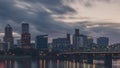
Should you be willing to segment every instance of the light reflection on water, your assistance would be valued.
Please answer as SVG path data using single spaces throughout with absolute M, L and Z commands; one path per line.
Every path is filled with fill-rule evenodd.
M 27 60 L 23 59 L 25 60 L 21 59 L 23 60 L 0 60 L 0 68 L 107 68 L 104 66 L 104 62 L 101 60 L 97 61 L 99 60 L 94 60 L 94 63 L 92 64 L 84 63 L 86 62 L 80 63 L 79 61 L 71 60 L 72 61 L 64 60 L 47 60 L 43 59 L 37 60 Z M 120 68 L 120 60 L 113 60 L 112 68 Z

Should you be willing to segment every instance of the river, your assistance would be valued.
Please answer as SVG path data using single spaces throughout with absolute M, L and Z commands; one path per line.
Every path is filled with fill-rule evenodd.
M 75 59 L 71 60 L 67 61 L 69 60 L 62 60 L 56 59 L 58 60 L 53 60 L 39 59 L 34 60 L 32 59 L 21 59 L 17 60 L 0 60 L 0 68 L 108 68 L 104 66 L 104 61 L 102 60 L 93 60 L 93 64 L 89 64 L 85 62 L 85 61 L 84 59 L 82 63 L 78 61 L 73 60 Z M 113 60 L 112 63 L 112 67 L 110 68 L 120 68 L 120 59 L 116 59 L 118 60 Z

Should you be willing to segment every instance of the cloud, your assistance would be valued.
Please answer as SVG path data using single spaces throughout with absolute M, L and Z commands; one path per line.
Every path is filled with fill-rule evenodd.
M 113 1 L 115 0 L 64 0 L 65 4 L 75 4 L 73 3 L 79 4 L 83 6 L 88 8 L 95 7 L 96 4 L 97 6 L 97 3 L 109 3 L 118 2 L 120 0 Z
M 79 28 L 81 33 L 94 36 L 95 37 L 105 36 L 109 36 L 114 42 L 116 42 L 115 40 L 116 38 L 118 42 L 120 41 L 118 36 L 120 35 L 120 27 L 119 29 L 120 24 L 118 23 L 116 23 L 117 17 L 116 15 L 120 15 L 113 12 L 108 12 L 106 11 L 108 10 L 112 10 L 111 11 L 114 9 L 112 8 L 119 5 L 112 6 L 115 5 L 112 3 L 116 3 L 118 2 L 113 2 L 113 0 L 51 0 L 53 1 L 49 0 L 0 0 L 0 33 L 3 33 L 4 31 L 4 26 L 5 28 L 6 24 L 10 24 L 13 28 L 15 37 L 20 37 L 21 31 L 21 24 L 23 21 L 29 23 L 30 25 L 30 32 L 32 36 L 33 41 L 34 40 L 36 35 L 43 34 L 49 34 L 50 38 L 59 37 L 63 36 L 67 33 L 69 33 L 73 34 L 75 28 Z M 115 19 L 113 18 L 111 19 L 111 16 L 108 16 L 105 14 L 103 13 L 106 12 L 109 14 L 107 15 L 111 15 L 108 13 L 113 13 L 112 16 L 113 17 L 115 17 Z M 103 20 L 110 20 L 111 23 L 106 22 Z M 101 7 L 102 5 L 104 6 L 104 5 L 108 7 L 102 8 Z M 108 9 L 104 11 L 101 9 Z M 105 18 L 107 17 L 110 17 L 110 19 Z M 116 9 L 114 8 L 115 10 L 119 10 L 116 8 Z M 107 6 L 111 6 L 110 8 Z M 0 35 L 2 35 L 1 37 L 4 35 L 2 34 Z M 105 4 L 108 3 L 107 5 Z M 112 19 L 112 23 L 111 21 Z M 111 3 L 113 4 L 110 4 Z M 99 13 L 100 12 L 102 13 Z
M 43 34 L 49 34 L 53 33 L 52 34 L 56 33 L 59 34 L 57 33 L 63 34 L 70 30 L 69 28 L 70 28 L 67 24 L 63 23 L 60 21 L 53 20 L 55 19 L 50 15 L 55 14 L 64 14 L 68 12 L 76 12 L 73 9 L 67 6 L 62 5 L 61 1 L 57 0 L 52 1 L 48 0 L 44 1 L 46 0 L 33 0 L 35 1 L 31 0 L 14 0 L 8 1 L 10 0 L 5 0 L 3 1 L 4 0 L 0 1 L 0 20 L 1 32 L 4 32 L 4 26 L 5 28 L 6 24 L 10 24 L 13 27 L 14 31 L 14 35 L 19 36 L 21 33 L 21 23 L 24 21 L 30 24 L 30 31 L 33 37 L 31 38 L 34 39 L 36 35 Z
M 74 13 L 67 14 L 73 16 L 73 17 L 77 17 L 80 19 L 71 19 L 73 20 L 72 23 L 73 21 L 77 22 L 81 21 L 80 18 L 81 17 L 86 17 L 90 19 L 85 19 L 91 21 L 95 21 L 99 22 L 97 21 L 104 22 L 102 21 L 107 22 L 112 22 L 119 23 L 120 22 L 119 18 L 120 18 L 119 14 L 120 15 L 119 11 L 119 7 L 120 1 L 118 0 L 72 0 L 74 1 L 69 0 L 65 0 L 63 1 L 65 5 L 72 7 L 76 12 Z M 67 22 L 71 22 L 71 20 L 69 19 L 67 19 Z

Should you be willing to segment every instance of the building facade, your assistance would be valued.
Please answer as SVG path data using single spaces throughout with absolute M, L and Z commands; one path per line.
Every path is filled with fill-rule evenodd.
M 17 44 L 16 44 L 18 48 L 21 48 L 21 39 L 16 40 Z
M 70 45 L 71 43 L 71 35 L 69 34 L 67 34 L 67 39 L 69 43 Z
M 48 45 L 48 35 L 39 35 L 37 36 L 36 37 L 36 41 L 35 39 L 36 47 L 36 48 L 40 50 L 41 51 L 47 51 Z
M 21 38 L 21 42 L 22 48 L 28 49 L 29 48 L 30 48 L 31 39 L 31 35 L 29 31 L 29 24 L 27 23 L 22 23 L 22 29 Z
M 108 46 L 109 44 L 109 38 L 107 37 L 101 37 L 97 38 L 97 45 L 102 46 Z
M 87 43 L 88 39 L 87 41 L 87 36 L 79 33 L 79 29 L 75 29 L 75 34 L 73 36 L 73 46 L 78 49 L 83 47 L 87 47 Z
M 8 45 L 7 48 L 8 46 L 8 50 L 13 48 L 14 46 L 14 40 L 13 35 L 13 31 L 12 27 L 8 24 L 7 25 L 5 28 L 5 34 L 3 38 L 4 42 Z
M 88 36 L 87 39 L 87 46 L 92 46 L 94 42 L 92 41 L 94 41 L 92 36 Z
M 73 36 L 73 46 L 78 47 L 81 45 L 80 42 L 81 38 L 80 37 L 79 29 L 75 29 L 75 34 Z
M 55 38 L 57 39 L 53 39 L 52 44 L 54 51 L 55 49 L 59 50 L 63 50 L 68 46 L 70 45 L 69 40 L 66 38 Z
M 71 37 L 70 39 L 70 34 L 66 34 L 66 37 L 64 38 L 57 38 L 52 40 L 52 46 L 54 50 L 59 50 L 64 51 L 62 50 L 67 50 L 68 48 L 71 44 L 71 39 L 70 41 Z

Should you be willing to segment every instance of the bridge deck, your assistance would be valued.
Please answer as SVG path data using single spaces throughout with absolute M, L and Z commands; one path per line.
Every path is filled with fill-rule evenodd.
M 120 52 L 66 52 L 62 53 L 59 53 L 59 55 L 66 54 L 120 54 Z

